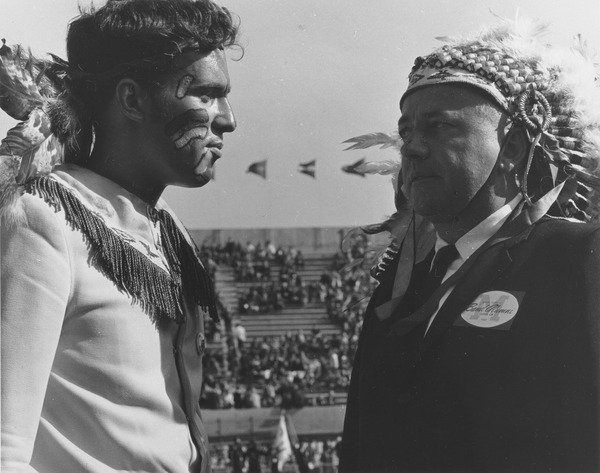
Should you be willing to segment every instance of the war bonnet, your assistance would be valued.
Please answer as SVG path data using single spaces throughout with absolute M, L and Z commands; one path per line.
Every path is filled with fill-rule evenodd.
M 600 89 L 597 80 L 597 71 L 580 37 L 574 48 L 567 50 L 559 50 L 539 41 L 547 26 L 525 19 L 519 19 L 468 37 L 456 39 L 442 38 L 447 43 L 426 56 L 417 58 L 409 75 L 409 84 L 400 101 L 415 90 L 440 84 L 461 83 L 481 90 L 493 101 L 506 111 L 514 124 L 525 129 L 531 141 L 531 149 L 521 187 L 525 200 L 534 199 L 527 186 L 530 169 L 536 159 L 538 168 L 547 167 L 548 174 L 537 174 L 537 179 L 548 179 L 551 187 L 565 181 L 564 188 L 558 201 L 562 215 L 586 221 L 592 217 L 587 212 L 591 205 L 592 193 L 598 185 L 597 169 L 600 156 Z M 542 194 L 549 190 L 547 184 L 542 186 Z
M 400 101 L 416 90 L 446 84 L 458 83 L 477 88 L 508 114 L 513 125 L 524 129 L 530 141 L 530 148 L 520 188 L 527 208 L 544 199 L 551 215 L 586 221 L 599 218 L 600 172 L 600 87 L 597 64 L 579 35 L 571 48 L 555 48 L 541 41 L 546 37 L 547 25 L 522 17 L 513 21 L 503 20 L 500 24 L 460 38 L 437 38 L 444 43 L 430 53 L 416 59 L 409 75 L 409 84 Z M 388 230 L 395 239 L 373 274 L 380 275 L 385 268 L 385 261 L 390 261 L 412 223 L 412 214 L 402 193 L 397 188 L 396 197 L 397 213 L 382 224 L 366 227 L 367 234 Z M 346 142 L 353 143 L 348 149 L 362 149 L 377 145 L 384 147 L 392 144 L 399 149 L 402 143 L 399 137 L 378 133 L 351 138 Z M 393 174 L 396 189 L 402 162 L 363 163 L 361 171 L 382 174 Z M 432 228 L 416 216 L 416 247 L 429 248 L 432 241 Z

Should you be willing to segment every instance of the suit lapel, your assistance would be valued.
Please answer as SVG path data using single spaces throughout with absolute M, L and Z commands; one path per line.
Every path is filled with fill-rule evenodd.
M 436 311 L 440 299 L 447 290 L 454 287 L 443 308 L 444 313 L 450 304 L 455 308 L 467 298 L 483 286 L 484 281 L 487 285 L 499 276 L 511 263 L 510 248 L 528 237 L 533 228 L 532 221 L 527 212 L 520 212 L 499 230 L 497 234 L 480 247 L 459 269 L 455 274 L 446 280 L 422 307 L 408 316 L 396 320 L 390 328 L 387 338 L 392 342 L 399 339 L 429 319 Z M 433 321 L 436 326 L 436 340 L 450 325 Z M 464 284 L 464 287 L 454 294 L 457 289 Z M 431 346 L 432 342 L 428 341 L 427 346 Z
M 426 334 L 421 345 L 421 350 L 426 350 L 435 344 L 443 334 L 454 322 L 460 314 L 477 295 L 487 288 L 505 271 L 510 267 L 513 261 L 511 254 L 513 247 L 528 238 L 534 227 L 527 214 L 519 214 L 504 227 L 484 245 L 483 250 L 477 257 L 467 274 L 459 280 L 447 299 L 440 308 Z
M 449 296 L 440 308 L 426 334 L 421 345 L 422 350 L 425 350 L 435 343 L 454 322 L 459 315 L 475 298 L 482 290 L 486 288 L 506 270 L 511 265 L 512 260 L 504 242 L 491 247 L 481 255 L 466 277 L 462 278 L 454 288 Z

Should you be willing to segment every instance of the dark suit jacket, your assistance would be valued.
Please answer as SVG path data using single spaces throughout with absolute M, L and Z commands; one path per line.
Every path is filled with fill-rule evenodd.
M 345 421 L 340 471 L 461 472 L 599 472 L 600 467 L 600 233 L 595 226 L 544 217 L 537 223 L 482 253 L 440 309 L 425 338 L 418 337 L 418 348 L 412 349 L 416 339 L 402 332 L 402 307 L 389 319 L 380 322 L 370 305 L 367 311 L 352 376 Z M 481 294 L 489 291 L 508 292 L 522 297 L 515 317 L 507 324 L 486 328 L 466 323 L 461 314 Z

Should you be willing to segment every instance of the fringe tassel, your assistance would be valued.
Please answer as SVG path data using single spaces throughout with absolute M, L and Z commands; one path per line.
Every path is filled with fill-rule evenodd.
M 121 239 L 98 217 L 89 210 L 70 192 L 54 181 L 46 177 L 41 177 L 29 181 L 25 186 L 25 191 L 42 198 L 57 211 L 62 209 L 71 228 L 81 231 L 86 238 L 90 249 L 89 262 L 118 287 L 140 305 L 157 327 L 172 321 L 182 323 L 184 315 L 182 305 L 184 293 L 206 308 L 212 317 L 216 318 L 216 305 L 214 301 L 214 290 L 205 290 L 206 287 L 213 289 L 210 279 L 189 245 L 168 214 L 160 215 L 162 231 L 164 221 L 170 221 L 163 227 L 170 229 L 162 234 L 171 271 L 171 275 L 152 263 L 137 250 Z
M 186 296 L 206 310 L 215 322 L 219 322 L 215 295 L 214 284 L 207 272 L 200 262 L 197 248 L 190 246 L 171 216 L 166 210 L 159 210 L 158 215 L 163 241 L 163 245 L 171 270 L 176 276 Z

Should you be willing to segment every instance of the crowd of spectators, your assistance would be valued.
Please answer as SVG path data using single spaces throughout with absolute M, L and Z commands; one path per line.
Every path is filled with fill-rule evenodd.
M 359 233 L 349 238 L 346 242 L 346 249 L 335 254 L 332 261 L 331 269 L 323 273 L 319 281 L 310 291 L 309 301 L 325 304 L 329 317 L 335 322 L 342 327 L 342 332 L 353 344 L 357 343 L 362 325 L 362 317 L 370 296 L 375 286 L 375 281 L 370 275 L 370 267 L 364 260 L 366 254 L 369 250 L 369 242 L 365 234 Z
M 252 440 L 246 443 L 238 439 L 231 443 L 225 443 L 211 444 L 211 465 L 213 472 L 230 471 L 234 473 L 259 473 L 264 471 L 279 472 L 277 453 L 272 447 L 270 442 L 259 442 Z M 301 473 L 315 472 L 330 473 L 336 473 L 339 465 L 339 450 L 341 437 L 327 439 L 320 439 L 300 440 L 293 445 L 293 457 L 290 461 L 295 462 Z
M 322 274 L 317 282 L 306 284 L 299 273 L 304 265 L 303 253 L 293 248 L 275 248 L 268 240 L 264 245 L 248 243 L 244 246 L 230 241 L 222 246 L 202 247 L 201 255 L 217 264 L 226 264 L 239 268 L 246 265 L 243 274 L 266 275 L 264 268 L 274 262 L 281 268 L 277 281 L 271 280 L 252 287 L 245 296 L 240 298 L 238 310 L 242 313 L 275 313 L 290 305 L 324 304 L 330 318 L 343 328 L 338 336 L 325 336 L 316 329 L 309 332 L 300 331 L 283 336 L 247 341 L 244 328 L 238 324 L 231 327 L 225 341 L 229 348 L 226 353 L 209 350 L 204 359 L 207 375 L 200 402 L 204 408 L 218 409 L 268 407 L 295 407 L 334 404 L 340 399 L 334 393 L 347 390 L 354 356 L 362 323 L 362 315 L 375 281 L 369 275 L 369 267 L 361 262 L 369 248 L 369 242 L 364 235 L 353 236 L 347 243 L 345 251 L 340 251 L 333 257 L 330 269 Z M 213 332 L 212 339 L 219 341 L 224 334 Z M 240 258 L 244 261 L 236 266 Z
M 240 439 L 236 439 L 233 443 L 210 444 L 211 464 L 211 468 L 213 472 L 225 471 L 233 473 L 260 473 L 263 471 L 269 471 L 278 472 L 276 452 L 271 448 L 269 443 L 265 442 L 257 442 L 253 440 L 247 443 L 243 443 Z
M 212 262 L 216 265 L 224 264 L 232 267 L 234 271 L 235 282 L 268 282 L 273 280 L 272 269 L 273 263 L 287 270 L 297 271 L 304 267 L 305 261 L 301 250 L 290 246 L 286 247 L 280 246 L 276 247 L 268 239 L 264 244 L 248 242 L 244 245 L 230 239 L 224 244 L 209 245 L 205 244 L 201 246 L 200 251 L 201 257 Z
M 357 340 L 352 341 L 344 334 L 337 336 L 324 336 L 317 329 L 307 333 L 301 331 L 278 337 L 269 337 L 261 340 L 255 339 L 248 343 L 242 343 L 230 350 L 227 361 L 221 353 L 208 352 L 205 356 L 206 377 L 200 401 L 202 407 L 212 409 L 270 407 L 294 408 L 309 405 L 325 405 L 337 403 L 335 392 L 346 389 L 350 380 L 351 362 L 357 347 Z
M 287 306 L 303 307 L 315 301 L 314 285 L 310 284 L 305 284 L 301 276 L 295 271 L 290 269 L 282 268 L 280 272 L 278 285 L 273 280 L 269 286 L 260 285 L 252 287 L 239 299 L 239 313 L 246 314 L 277 313 Z

